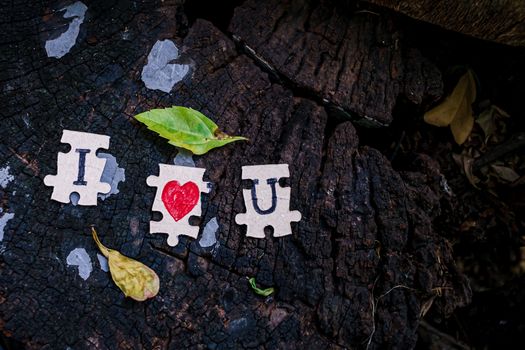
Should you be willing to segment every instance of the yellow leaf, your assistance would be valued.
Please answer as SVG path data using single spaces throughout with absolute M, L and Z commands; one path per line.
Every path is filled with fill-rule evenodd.
M 156 296 L 159 290 L 160 283 L 158 275 L 152 269 L 137 261 L 123 255 L 117 251 L 106 247 L 99 241 L 97 234 L 92 226 L 92 235 L 98 247 L 102 253 L 108 260 L 109 269 L 113 280 L 119 288 L 123 291 L 126 296 L 138 301 L 143 301 L 149 298 Z
M 433 125 L 442 127 L 450 125 L 452 132 L 457 143 L 461 144 L 466 140 L 472 129 L 474 121 L 472 113 L 472 104 L 475 100 L 476 96 L 476 84 L 472 72 L 469 70 L 462 76 L 452 92 L 442 103 L 424 114 L 424 121 Z
M 467 100 L 463 100 L 456 117 L 453 120 L 450 125 L 450 127 L 456 143 L 460 145 L 463 144 L 470 134 L 472 130 L 474 123 L 474 118 L 472 112 L 471 104 Z

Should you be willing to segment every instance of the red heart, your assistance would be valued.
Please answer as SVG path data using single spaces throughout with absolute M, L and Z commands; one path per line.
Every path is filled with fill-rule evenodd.
M 196 205 L 199 199 L 200 193 L 198 186 L 193 182 L 188 182 L 181 186 L 178 181 L 173 180 L 166 183 L 162 193 L 162 200 L 166 208 L 175 221 L 178 221 L 188 214 Z

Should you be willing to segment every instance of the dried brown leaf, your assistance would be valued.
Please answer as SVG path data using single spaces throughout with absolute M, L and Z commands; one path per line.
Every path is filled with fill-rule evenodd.
M 496 129 L 496 125 L 494 119 L 494 110 L 491 106 L 480 113 L 476 120 L 476 123 L 480 126 L 483 131 L 485 137 L 484 142 L 486 143 L 489 139 L 494 133 Z
M 430 309 L 433 304 L 434 300 L 436 296 L 433 296 L 428 299 L 422 302 L 420 309 L 420 318 L 423 318 L 427 313 Z
M 483 131 L 485 137 L 483 142 L 487 143 L 491 137 L 495 136 L 498 132 L 501 133 L 505 130 L 498 130 L 498 124 L 500 127 L 500 129 L 505 129 L 500 126 L 502 126 L 500 118 L 509 118 L 509 115 L 505 111 L 498 107 L 494 105 L 490 105 L 489 107 L 482 111 L 478 117 L 476 118 L 476 122 L 480 127 Z
M 491 169 L 494 175 L 500 180 L 511 183 L 519 179 L 520 177 L 512 168 L 498 165 L 492 163 L 491 168 Z
M 468 180 L 474 187 L 479 188 L 477 184 L 481 181 L 473 174 L 473 167 L 474 159 L 466 155 L 453 154 L 453 158 L 463 171 Z

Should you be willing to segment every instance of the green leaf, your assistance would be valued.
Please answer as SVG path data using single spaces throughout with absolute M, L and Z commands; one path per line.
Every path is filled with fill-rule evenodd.
M 249 282 L 253 290 L 258 294 L 266 297 L 273 293 L 274 293 L 274 288 L 270 287 L 272 288 L 261 289 L 256 286 L 256 282 L 254 277 L 253 277 L 249 279 Z
M 164 138 L 168 139 L 170 144 L 175 146 L 184 148 L 195 154 L 200 155 L 207 153 L 211 149 L 223 146 L 232 142 L 248 139 L 238 136 L 230 136 L 220 131 L 218 127 L 214 122 L 198 111 L 190 108 L 175 106 L 170 108 L 160 109 L 155 109 L 136 115 L 135 118 L 146 125 L 150 130 L 154 131 Z

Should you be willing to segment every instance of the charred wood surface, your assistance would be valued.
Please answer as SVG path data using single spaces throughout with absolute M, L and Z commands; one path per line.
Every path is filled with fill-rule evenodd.
M 0 252 L 0 328 L 4 335 L 20 342 L 28 349 L 71 349 L 292 348 L 385 348 L 414 348 L 418 324 L 430 305 L 446 314 L 471 298 L 467 281 L 456 271 L 449 243 L 433 231 L 433 219 L 438 215 L 440 198 L 445 194 L 439 185 L 440 173 L 428 158 L 419 171 L 397 173 L 379 151 L 359 144 L 359 137 L 352 123 L 335 118 L 323 99 L 365 117 L 388 124 L 396 97 L 414 88 L 413 102 L 440 94 L 439 73 L 415 51 L 402 51 L 393 37 L 389 19 L 361 16 L 349 20 L 324 1 L 320 9 L 309 8 L 309 27 L 323 35 L 297 31 L 297 25 L 305 19 L 302 8 L 284 15 L 282 10 L 253 11 L 252 6 L 267 6 L 249 2 L 237 9 L 230 28 L 282 75 L 313 92 L 311 99 L 274 80 L 258 61 L 237 46 L 232 38 L 204 19 L 189 23 L 182 3 L 91 2 L 77 44 L 61 59 L 47 58 L 44 43 L 60 15 L 33 2 L 20 1 L 2 10 L 2 39 L 0 156 L 2 164 L 8 164 L 15 180 L 0 190 L 3 212 L 15 215 L 6 225 Z M 209 116 L 228 133 L 246 136 L 251 142 L 230 145 L 195 158 L 197 166 L 206 168 L 205 179 L 213 183 L 212 193 L 203 196 L 202 228 L 214 216 L 220 225 L 215 246 L 203 249 L 197 240 L 183 238 L 175 248 L 169 247 L 163 234 L 148 235 L 155 189 L 146 186 L 145 177 L 158 172 L 158 163 L 171 163 L 178 151 L 134 120 L 132 116 L 145 110 L 174 105 L 192 106 Z M 93 207 L 68 206 L 49 200 L 52 189 L 43 185 L 43 176 L 56 173 L 56 153 L 67 149 L 59 140 L 63 128 L 111 135 L 110 150 L 127 174 L 117 193 Z M 291 207 L 304 215 L 289 237 L 258 240 L 245 237 L 245 228 L 234 223 L 234 215 L 243 211 L 241 164 L 290 163 Z M 152 267 L 161 277 L 161 290 L 157 297 L 142 304 L 125 298 L 107 273 L 98 268 L 97 249 L 88 230 L 95 223 L 103 243 Z M 148 53 L 157 40 L 172 39 L 182 51 L 179 61 L 192 65 L 191 73 L 169 93 L 148 90 L 140 78 Z M 80 278 L 76 268 L 65 264 L 68 253 L 76 247 L 85 248 L 94 266 L 88 279 Z M 270 300 L 254 294 L 245 277 L 254 276 L 260 285 L 276 287 L 276 294 Z M 252 31 L 242 25 L 242 19 L 251 18 Z M 319 69 L 317 79 L 307 77 Z
M 278 1 L 263 1 L 249 0 L 236 9 L 229 29 L 251 56 L 303 91 L 319 98 L 319 102 L 335 108 L 348 115 L 352 119 L 368 126 L 388 125 L 392 119 L 392 111 L 398 98 L 403 97 L 417 104 L 438 99 L 442 92 L 441 75 L 435 66 L 422 56 L 418 50 L 405 45 L 402 31 L 390 16 L 361 11 L 354 11 L 327 1 L 304 1 L 300 0 Z

